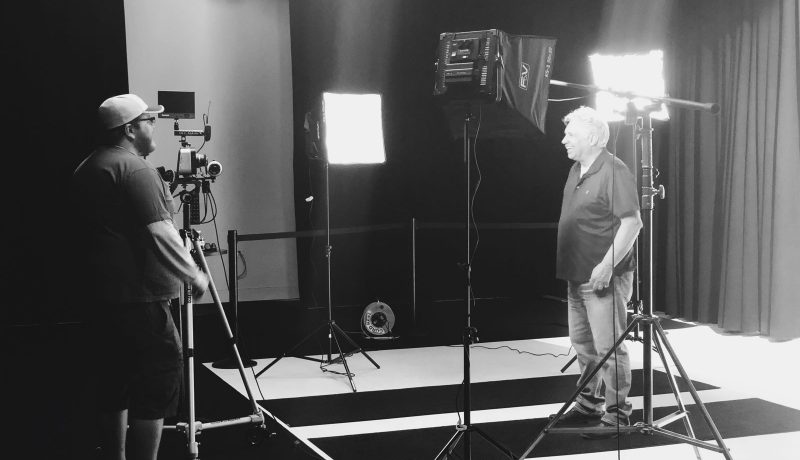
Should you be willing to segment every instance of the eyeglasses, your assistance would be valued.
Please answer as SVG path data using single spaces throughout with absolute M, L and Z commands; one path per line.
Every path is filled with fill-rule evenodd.
M 154 125 L 156 118 L 154 117 L 149 117 L 145 118 L 139 118 L 134 120 L 130 122 L 131 124 L 135 123 L 144 122 L 148 122 L 152 125 Z

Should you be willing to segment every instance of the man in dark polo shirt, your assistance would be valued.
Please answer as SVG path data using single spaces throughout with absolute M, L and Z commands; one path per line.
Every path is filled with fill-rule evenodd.
M 570 171 L 564 188 L 557 243 L 557 277 L 567 281 L 569 334 L 583 376 L 587 376 L 610 349 L 627 326 L 626 305 L 632 294 L 633 272 L 636 262 L 632 248 L 642 226 L 634 177 L 625 164 L 605 149 L 610 134 L 607 123 L 590 107 L 582 107 L 565 116 L 565 135 L 562 141 L 566 148 L 568 157 L 575 161 Z M 627 398 L 631 384 L 630 360 L 624 342 L 582 391 L 572 409 L 559 420 L 558 426 L 628 425 L 632 407 Z M 584 434 L 586 438 L 595 439 L 609 436 Z
M 174 415 L 179 401 L 182 371 L 182 354 L 180 340 L 168 306 L 169 300 L 180 296 L 182 283 L 190 283 L 197 295 L 208 287 L 208 277 L 197 267 L 173 224 L 172 198 L 167 187 L 146 157 L 156 149 L 153 135 L 157 113 L 165 110 L 160 106 L 152 108 L 136 95 L 126 94 L 106 99 L 97 112 L 104 142 L 74 171 L 72 186 L 77 225 L 81 226 L 83 264 L 81 289 L 91 306 L 88 312 L 96 343 L 98 380 L 97 395 L 100 412 L 102 456 L 106 459 L 156 459 L 164 417 Z

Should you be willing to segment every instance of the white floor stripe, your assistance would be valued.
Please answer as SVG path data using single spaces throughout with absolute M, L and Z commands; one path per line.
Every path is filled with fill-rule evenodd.
M 455 413 L 429 415 L 322 425 L 294 427 L 294 431 L 309 439 L 362 434 L 386 432 L 447 426 L 455 426 L 459 420 Z M 472 411 L 472 422 L 477 424 L 485 423 L 543 418 L 555 413 L 562 407 L 563 403 Z M 698 391 L 703 404 L 719 401 L 738 399 L 743 396 L 731 394 L 729 391 L 721 390 Z M 654 395 L 653 400 L 653 408 L 675 406 L 676 402 L 672 394 L 666 395 Z M 633 397 L 629 398 L 635 410 L 642 409 L 642 397 Z M 693 403 L 690 393 L 682 393 L 681 397 L 685 404 Z
M 723 439 L 734 460 L 797 460 L 800 443 L 800 432 L 785 433 L 757 436 Z M 685 444 L 673 444 L 669 445 L 622 450 L 621 452 L 613 451 L 557 456 L 535 457 L 539 460 L 636 460 L 642 459 L 653 460 L 671 460 L 682 459 L 691 460 L 696 458 L 692 446 Z M 704 459 L 718 459 L 723 458 L 722 454 L 701 449 L 701 454 Z M 527 458 L 533 458 L 536 453 L 535 449 Z

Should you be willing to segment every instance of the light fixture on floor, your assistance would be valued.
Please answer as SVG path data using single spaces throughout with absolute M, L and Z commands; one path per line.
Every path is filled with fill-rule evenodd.
M 361 328 L 367 338 L 381 338 L 386 339 L 391 338 L 391 332 L 395 322 L 395 316 L 390 306 L 378 300 L 367 305 L 363 312 L 361 320 Z

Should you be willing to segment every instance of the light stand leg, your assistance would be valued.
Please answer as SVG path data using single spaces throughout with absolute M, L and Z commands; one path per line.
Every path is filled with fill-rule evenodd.
M 351 337 L 334 322 L 336 321 L 331 321 L 331 326 L 334 332 L 338 333 L 342 337 L 352 346 L 357 349 L 347 354 L 348 356 L 356 353 L 360 353 L 377 368 L 381 368 L 380 367 L 377 362 L 373 359 L 364 351 L 360 347 Z
M 362 354 L 369 362 L 379 369 L 378 363 L 373 359 L 343 330 L 333 321 L 332 306 L 332 297 L 331 268 L 332 248 L 330 238 L 330 199 L 329 176 L 329 166 L 326 161 L 325 166 L 326 210 L 326 241 L 325 256 L 327 260 L 327 304 L 328 321 L 318 327 L 289 350 L 269 363 L 266 367 L 256 374 L 256 379 L 284 357 L 294 357 L 329 365 L 341 362 L 345 369 L 345 374 L 353 391 L 356 392 L 356 388 L 347 362 L 345 357 L 358 353 Z M 327 359 L 319 359 L 294 355 L 294 352 L 315 335 L 323 328 L 327 328 L 328 347 L 327 352 Z M 344 354 L 342 350 L 336 334 L 344 338 L 355 350 Z M 338 352 L 338 357 L 333 359 L 333 352 L 334 344 Z
M 353 379 L 353 375 L 350 371 L 350 369 L 346 359 L 346 355 L 343 352 L 337 337 L 333 332 L 334 331 L 329 331 L 329 335 L 332 339 L 335 344 L 339 354 L 341 362 L 345 369 L 345 374 L 348 379 L 353 392 L 357 392 Z
M 680 395 L 680 391 L 673 373 L 671 371 L 663 351 L 658 335 L 656 335 L 653 342 L 657 352 L 660 357 L 672 391 L 675 397 L 679 409 L 678 413 L 683 415 L 683 422 L 688 435 L 693 438 L 696 437 L 685 406 Z M 702 460 L 702 457 L 698 447 L 693 445 L 693 449 L 698 460 Z
M 610 349 L 578 386 L 569 399 L 564 403 L 559 411 L 549 419 L 547 423 L 534 440 L 526 449 L 519 459 L 524 459 L 549 432 L 583 433 L 592 432 L 600 432 L 603 430 L 588 430 L 581 428 L 560 428 L 554 427 L 581 393 L 582 391 L 602 369 L 603 365 L 613 356 L 617 349 L 623 342 L 627 338 L 628 334 L 638 326 L 639 320 L 637 316 L 619 336 L 614 344 Z M 629 431 L 631 427 L 618 427 L 623 431 Z
M 726 446 L 723 439 L 706 408 L 699 396 L 690 378 L 686 372 L 672 347 L 667 339 L 666 334 L 659 322 L 657 320 L 654 324 L 657 333 L 664 347 L 669 354 L 676 368 L 687 385 L 696 405 L 700 411 L 707 424 L 711 430 L 718 445 L 727 460 L 732 460 L 730 452 Z

